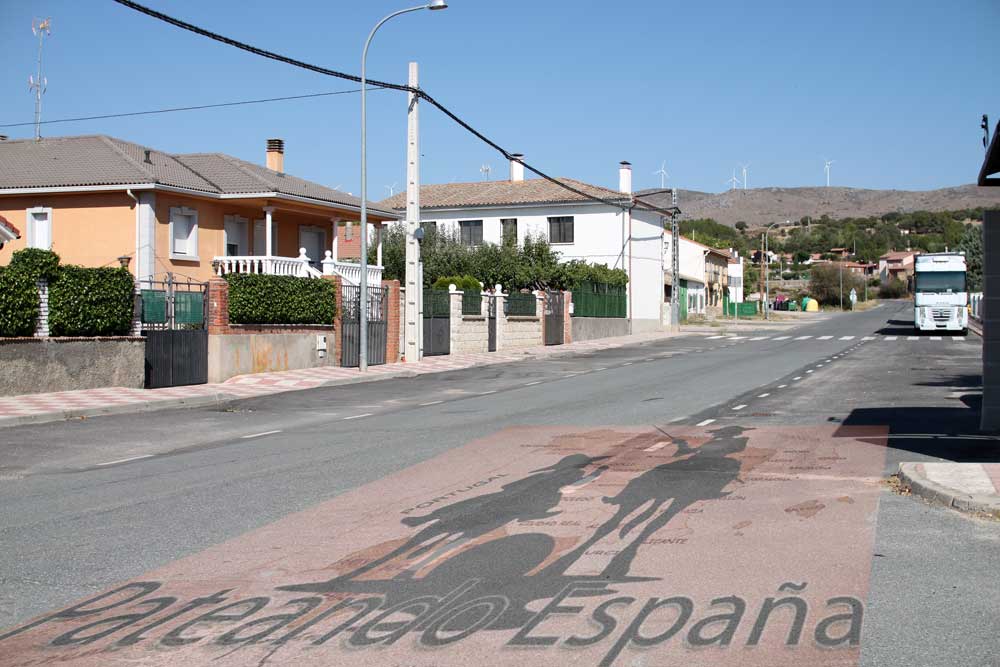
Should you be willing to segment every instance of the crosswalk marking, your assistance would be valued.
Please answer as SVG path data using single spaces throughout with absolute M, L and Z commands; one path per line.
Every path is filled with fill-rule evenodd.
M 907 337 L 908 342 L 909 341 L 914 341 L 919 340 L 919 337 L 917 336 L 911 336 Z
M 933 341 L 939 341 L 943 339 L 939 336 L 933 336 L 929 338 Z
M 747 337 L 743 336 L 731 336 L 730 335 L 729 340 L 739 340 L 744 339 Z
M 758 337 L 753 337 L 749 339 L 751 341 L 755 341 L 766 340 L 770 337 L 764 336 L 756 336 Z
M 838 340 L 850 341 L 848 340 L 852 340 L 856 337 L 854 336 L 843 336 Z
M 960 342 L 962 339 L 959 337 L 955 336 L 950 338 L 953 342 Z
M 829 340 L 833 338 L 833 337 L 829 335 L 824 335 L 826 336 L 821 336 L 816 339 L 818 340 Z
M 875 340 L 876 337 L 874 336 L 866 336 L 861 339 L 864 341 Z
M 711 336 L 706 339 L 708 340 L 715 340 L 725 338 L 725 336 L 721 335 L 717 335 L 715 336 Z
M 897 336 L 888 336 L 884 338 L 887 341 L 895 341 L 897 340 Z
M 781 336 L 779 337 L 774 338 L 775 341 L 779 341 L 786 340 L 792 337 L 788 336 Z
M 794 339 L 796 340 L 806 340 L 812 337 L 811 335 L 802 335 L 804 336 L 799 336 Z

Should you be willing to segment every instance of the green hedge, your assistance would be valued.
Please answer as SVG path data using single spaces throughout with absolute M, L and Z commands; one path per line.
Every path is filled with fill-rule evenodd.
M 105 336 L 128 335 L 131 329 L 134 304 L 134 278 L 126 268 L 89 268 L 77 266 L 64 266 L 59 268 L 57 277 L 49 286 L 49 328 L 51 336 Z
M 12 254 L 9 269 L 20 273 L 35 281 L 43 278 L 51 282 L 58 278 L 60 258 L 55 252 L 38 248 L 26 248 Z
M 234 324 L 332 324 L 336 313 L 335 286 L 333 282 L 322 279 L 250 274 L 231 274 L 226 277 L 229 284 L 229 321 Z
M 21 272 L 0 268 L 0 337 L 33 336 L 40 305 L 36 281 Z
M 470 291 L 479 292 L 482 288 L 480 282 L 474 277 L 470 275 L 464 275 L 460 276 L 443 276 L 438 278 L 432 285 L 432 289 L 439 290 L 448 290 L 451 284 L 455 284 L 458 291 Z

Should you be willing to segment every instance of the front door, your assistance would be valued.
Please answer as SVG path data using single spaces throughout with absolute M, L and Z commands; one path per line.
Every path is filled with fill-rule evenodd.
M 326 245 L 326 237 L 325 230 L 313 227 L 299 227 L 299 240 L 300 248 L 304 248 L 312 266 L 318 270 L 322 269 L 322 262 Z

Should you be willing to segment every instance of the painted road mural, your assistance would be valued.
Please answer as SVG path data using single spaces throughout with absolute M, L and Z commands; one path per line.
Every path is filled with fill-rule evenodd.
M 0 665 L 389 665 L 403 667 L 564 664 L 599 667 L 667 665 L 852 665 L 859 661 L 885 430 L 828 426 L 776 428 L 670 426 L 628 429 L 514 428 L 470 444 L 23 624 L 0 632 Z

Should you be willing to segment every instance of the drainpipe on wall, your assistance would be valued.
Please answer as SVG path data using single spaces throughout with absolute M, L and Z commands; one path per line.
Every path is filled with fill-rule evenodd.
M 138 197 L 134 195 L 131 189 L 126 189 L 126 195 L 135 202 L 135 255 L 136 265 L 135 274 L 138 278 L 139 247 L 140 241 L 140 222 L 139 218 L 140 214 L 140 205 Z

